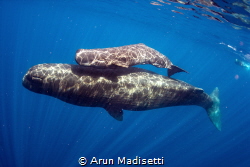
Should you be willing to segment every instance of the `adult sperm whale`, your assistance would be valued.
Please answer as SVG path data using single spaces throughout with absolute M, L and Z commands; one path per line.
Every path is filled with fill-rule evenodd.
M 111 116 L 118 120 L 123 120 L 123 110 L 127 110 L 140 111 L 153 109 L 172 106 L 189 105 L 197 105 L 202 107 L 206 110 L 209 117 L 213 124 L 221 131 L 220 112 L 218 94 L 218 88 L 216 88 L 210 96 L 208 95 L 201 89 L 179 80 L 174 79 L 154 73 L 153 72 L 134 67 L 124 68 L 118 68 L 114 70 L 108 68 L 104 69 L 100 69 L 91 67 L 86 67 L 77 65 L 63 64 L 39 64 L 39 65 L 32 66 L 24 76 L 22 84 L 26 88 L 34 92 L 47 95 L 52 96 L 66 102 L 74 105 L 94 107 L 101 107 L 108 111 Z
M 128 68 L 128 67 L 141 64 L 151 64 L 157 67 L 162 68 L 168 68 L 168 76 L 170 76 L 178 72 L 186 72 L 186 71 L 174 65 L 173 64 L 168 58 L 156 50 L 145 45 L 141 43 L 139 44 L 129 45 L 118 47 L 107 48 L 101 49 L 78 49 L 76 52 L 75 61 L 80 65 L 88 66 L 105 67 L 111 67 L 115 66 L 124 67 Z

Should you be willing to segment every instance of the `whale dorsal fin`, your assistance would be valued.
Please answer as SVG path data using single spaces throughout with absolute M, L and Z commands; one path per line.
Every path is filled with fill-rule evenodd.
M 108 113 L 114 118 L 119 121 L 122 121 L 123 119 L 123 113 L 122 109 L 115 107 L 107 107 L 109 108 L 105 108 Z

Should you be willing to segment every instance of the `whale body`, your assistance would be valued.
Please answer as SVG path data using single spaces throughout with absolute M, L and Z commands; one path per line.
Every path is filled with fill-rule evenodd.
M 186 71 L 174 65 L 173 64 L 168 58 L 156 50 L 145 45 L 146 44 L 139 43 L 141 44 L 136 44 L 117 47 L 106 48 L 100 49 L 78 49 L 76 52 L 75 61 L 80 65 L 88 66 L 103 67 L 125 67 L 127 68 L 131 66 L 142 64 L 150 64 L 160 68 L 168 68 L 168 76 L 170 76 L 178 72 L 186 72 Z
M 135 67 L 111 69 L 101 69 L 97 68 L 66 64 L 39 64 L 30 68 L 23 78 L 22 84 L 27 89 L 34 92 L 51 96 L 71 104 L 80 106 L 97 107 L 103 107 L 111 116 L 120 121 L 123 121 L 123 110 L 140 111 L 173 106 L 188 105 L 196 105 L 204 108 L 213 124 L 220 130 L 221 126 L 219 105 L 218 92 L 218 88 L 216 88 L 210 96 L 203 91 L 203 89 L 195 87 L 185 82 L 160 75 L 150 71 Z

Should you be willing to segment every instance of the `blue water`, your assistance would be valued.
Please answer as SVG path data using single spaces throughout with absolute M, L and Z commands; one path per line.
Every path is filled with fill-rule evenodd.
M 170 167 L 246 167 L 250 166 L 250 116 L 249 112 L 250 104 L 250 71 L 234 63 L 236 58 L 247 62 L 246 55 L 250 53 L 250 25 L 228 13 L 223 13 L 225 19 L 219 15 L 213 15 L 221 20 L 221 22 L 205 17 L 209 12 L 198 7 L 185 6 L 196 10 L 179 10 L 177 6 L 184 7 L 181 3 L 166 1 L 169 5 L 160 1 L 141 0 L 117 1 L 113 0 L 43 1 L 7 1 L 0 1 L 0 74 L 1 78 L 0 87 L 0 167 L 31 167 L 80 166 L 77 160 L 81 157 L 85 157 L 90 161 L 93 157 L 111 159 L 115 159 L 115 165 L 118 157 L 125 157 L 133 159 L 137 156 L 144 158 L 164 158 L 164 165 Z M 74 58 L 76 50 L 80 48 L 102 48 L 128 45 L 138 43 L 143 43 L 159 51 L 170 58 L 173 63 L 190 72 L 176 74 L 172 77 L 204 89 L 209 95 L 216 86 L 220 91 L 220 95 L 222 118 L 222 131 L 218 131 L 209 120 L 204 109 L 197 106 L 185 106 L 164 108 L 140 112 L 124 111 L 124 119 L 121 123 L 112 118 L 104 109 L 74 106 L 54 98 L 29 91 L 22 86 L 22 77 L 32 65 L 44 63 L 63 63 L 76 64 Z M 231 10 L 241 11 L 249 21 L 249 12 L 242 7 L 234 5 L 231 0 L 227 5 L 232 4 Z M 139 66 L 153 71 L 166 76 L 166 69 L 157 68 L 147 65 Z M 220 8 L 212 6 L 211 9 L 218 12 Z M 238 1 L 244 3 L 247 7 L 247 1 Z

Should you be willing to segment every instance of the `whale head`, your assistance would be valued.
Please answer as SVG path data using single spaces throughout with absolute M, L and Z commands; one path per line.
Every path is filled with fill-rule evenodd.
M 50 64 L 39 64 L 30 68 L 24 76 L 22 81 L 22 85 L 29 90 L 37 93 L 50 95 L 54 92 L 59 89 L 60 78 L 65 77 L 64 75 L 63 77 L 63 71 L 58 69 L 57 66 L 54 66 Z
M 37 93 L 43 93 L 43 85 L 45 84 L 43 84 L 45 76 L 42 72 L 38 65 L 36 66 L 34 66 L 30 68 L 24 76 L 23 78 L 22 85 L 29 90 L 30 90 Z
M 90 66 L 105 67 L 109 65 L 105 60 L 106 55 L 99 49 L 79 49 L 76 51 L 76 55 L 75 58 L 76 62 L 80 65 L 86 66 Z

